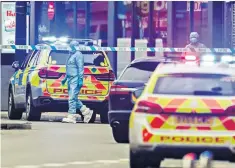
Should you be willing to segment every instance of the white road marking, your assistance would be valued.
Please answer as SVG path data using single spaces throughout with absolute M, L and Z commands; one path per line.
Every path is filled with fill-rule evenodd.
M 42 166 L 38 165 L 23 165 L 21 166 L 17 166 L 13 168 L 40 168 Z
M 116 163 L 120 163 L 120 161 L 118 160 L 99 160 L 94 162 L 100 163 L 109 164 Z
M 78 161 L 63 163 L 47 163 L 39 165 L 22 165 L 11 167 L 4 167 L 7 168 L 38 168 L 55 167 L 63 167 L 71 165 L 85 165 L 98 164 L 96 163 L 103 164 L 112 164 L 124 162 L 128 162 L 130 160 L 128 159 L 120 159 L 116 160 L 103 160 L 87 161 Z
M 129 159 L 119 159 L 120 162 L 129 162 Z
M 80 161 L 76 161 L 74 162 L 70 162 L 67 164 L 72 165 L 81 165 L 94 164 L 92 162 Z
M 41 167 L 63 167 L 69 165 L 66 163 L 49 163 L 41 165 Z

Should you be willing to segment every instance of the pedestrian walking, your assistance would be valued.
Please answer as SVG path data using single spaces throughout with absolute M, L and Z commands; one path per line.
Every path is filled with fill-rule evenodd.
M 69 107 L 68 111 L 68 115 L 64 118 L 63 117 L 62 122 L 69 123 L 76 123 L 77 118 L 79 114 L 76 114 L 77 108 L 81 113 L 84 118 L 84 123 L 90 123 L 88 122 L 92 119 L 93 111 L 84 105 L 78 98 L 78 96 L 83 85 L 84 69 L 84 55 L 79 51 L 74 50 L 76 51 L 72 51 L 66 63 L 66 74 L 65 78 L 61 81 L 63 86 L 67 81 L 68 85 L 68 93 L 69 97 L 68 102 Z M 70 44 L 71 48 L 75 48 L 74 47 L 79 45 L 80 44 L 76 41 L 72 41 Z

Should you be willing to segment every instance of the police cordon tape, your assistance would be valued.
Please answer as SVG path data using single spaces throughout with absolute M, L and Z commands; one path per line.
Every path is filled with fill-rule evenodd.
M 235 53 L 235 48 L 194 48 L 196 49 L 190 48 L 164 48 L 144 47 L 107 47 L 87 46 L 80 46 L 72 47 L 68 45 L 0 45 L 0 49 L 4 49 L 23 50 L 64 50 L 69 51 L 73 50 L 82 51 L 103 51 L 118 52 L 116 51 L 123 52 L 142 52 L 146 51 L 151 52 L 189 52 L 208 53 Z

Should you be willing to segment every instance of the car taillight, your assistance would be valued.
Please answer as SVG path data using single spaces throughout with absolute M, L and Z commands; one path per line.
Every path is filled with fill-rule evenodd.
M 61 73 L 53 71 L 47 70 L 47 68 L 41 68 L 38 73 L 39 77 L 42 78 L 53 79 L 57 79 L 61 77 L 63 75 Z
M 229 107 L 225 110 L 225 114 L 230 115 L 235 115 L 235 105 Z
M 115 75 L 111 69 L 109 72 L 109 73 L 102 74 L 98 74 L 94 75 L 97 80 L 106 81 L 114 81 L 115 79 Z
M 61 77 L 63 75 L 61 73 L 53 71 L 47 71 L 47 78 L 52 79 L 57 79 Z
M 129 94 L 129 91 L 127 87 L 119 85 L 112 85 L 110 90 L 110 94 Z
M 135 111 L 135 112 L 140 113 L 144 113 L 155 114 L 162 113 L 163 111 L 162 107 L 159 105 L 158 104 L 146 101 L 140 101 L 139 103 L 138 101 L 137 108 Z
M 46 78 L 47 76 L 47 68 L 41 68 L 38 73 L 39 77 L 42 78 Z

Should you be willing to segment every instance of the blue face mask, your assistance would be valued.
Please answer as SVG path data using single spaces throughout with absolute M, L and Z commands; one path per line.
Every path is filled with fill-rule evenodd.
M 193 43 L 197 43 L 198 41 L 198 39 L 196 38 L 190 38 L 190 42 Z

